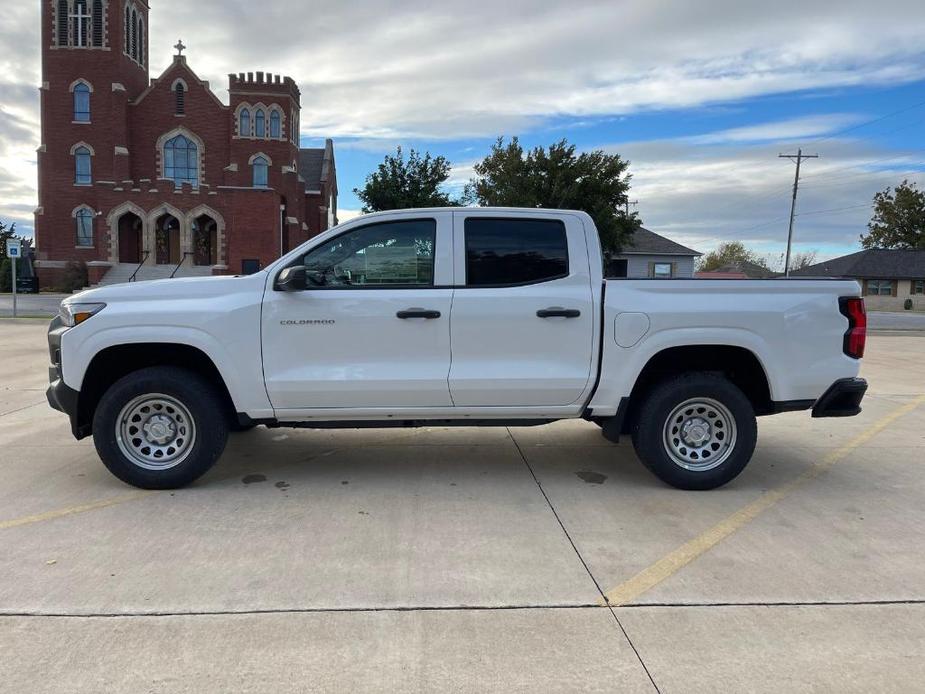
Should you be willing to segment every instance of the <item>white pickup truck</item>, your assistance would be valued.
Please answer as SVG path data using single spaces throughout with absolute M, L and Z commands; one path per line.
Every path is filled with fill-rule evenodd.
M 370 214 L 326 231 L 252 276 L 162 280 L 92 289 L 65 299 L 49 330 L 51 406 L 68 414 L 75 438 L 93 435 L 102 462 L 122 481 L 144 488 L 173 488 L 188 484 L 210 469 L 223 452 L 230 431 L 252 427 L 525 426 L 579 417 L 597 423 L 610 441 L 629 433 L 641 461 L 666 483 L 685 489 L 712 489 L 736 477 L 750 460 L 757 440 L 756 416 L 809 408 L 816 417 L 856 415 L 867 385 L 858 375 L 866 334 L 866 317 L 857 282 L 834 280 L 605 280 L 597 229 L 583 212 L 528 209 L 442 208 Z

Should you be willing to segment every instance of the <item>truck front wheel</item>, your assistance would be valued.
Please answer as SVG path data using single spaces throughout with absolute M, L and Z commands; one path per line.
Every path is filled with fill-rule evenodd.
M 665 380 L 653 388 L 640 405 L 633 429 L 633 443 L 639 459 L 661 480 L 679 489 L 704 490 L 720 487 L 735 478 L 751 459 L 757 439 L 757 426 L 753 407 L 748 399 L 737 386 L 721 376 L 707 373 L 689 373 Z
M 117 477 L 128 484 L 145 489 L 172 489 L 187 485 L 208 471 L 219 458 L 226 444 L 229 426 L 223 401 L 212 384 L 194 372 L 176 367 L 159 366 L 142 369 L 124 376 L 104 393 L 95 411 L 93 422 L 93 437 L 98 454 L 108 469 Z

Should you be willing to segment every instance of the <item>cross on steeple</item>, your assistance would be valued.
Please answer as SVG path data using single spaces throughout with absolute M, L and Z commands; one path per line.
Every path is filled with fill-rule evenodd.
M 178 40 L 178 42 L 174 47 L 177 51 L 177 57 L 182 56 L 182 52 L 187 48 L 182 42 L 182 40 Z
M 78 4 L 77 8 L 77 12 L 69 15 L 70 19 L 76 19 L 76 33 L 75 37 L 77 46 L 83 46 L 89 43 L 87 33 L 89 28 L 88 25 L 91 15 L 87 13 L 84 4 Z

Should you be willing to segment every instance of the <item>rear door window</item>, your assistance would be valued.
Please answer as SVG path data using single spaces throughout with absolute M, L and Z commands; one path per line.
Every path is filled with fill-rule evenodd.
M 465 220 L 466 274 L 466 286 L 473 287 L 519 285 L 538 283 L 566 277 L 569 273 L 566 228 L 561 220 L 548 220 L 470 217 Z

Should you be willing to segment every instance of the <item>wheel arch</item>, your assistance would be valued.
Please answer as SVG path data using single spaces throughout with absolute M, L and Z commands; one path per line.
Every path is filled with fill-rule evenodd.
M 622 407 L 621 433 L 630 433 L 644 395 L 657 383 L 672 376 L 696 371 L 720 373 L 738 387 L 750 401 L 757 416 L 774 413 L 771 385 L 767 370 L 760 358 L 753 350 L 743 346 L 724 344 L 695 344 L 667 347 L 652 355 L 640 371 L 629 395 Z
M 139 342 L 108 346 L 96 353 L 88 364 L 83 377 L 78 398 L 76 432 L 82 437 L 90 434 L 93 417 L 100 399 L 109 387 L 121 378 L 140 369 L 156 366 L 172 366 L 189 370 L 201 375 L 214 386 L 226 408 L 228 418 L 235 416 L 236 408 L 224 378 L 210 356 L 200 348 L 187 344 L 177 343 Z

